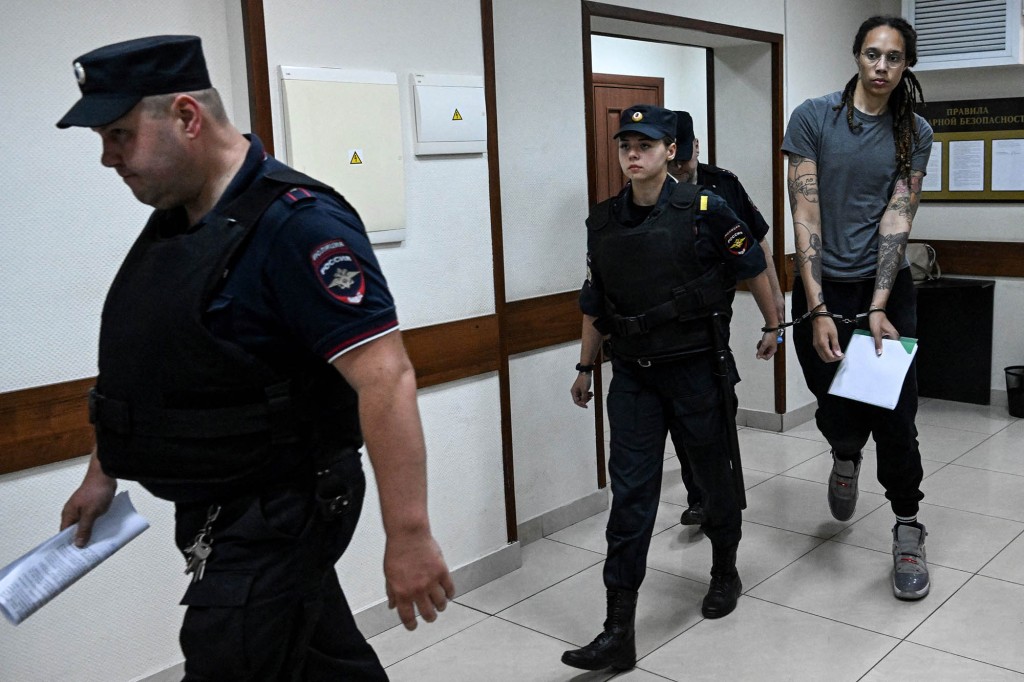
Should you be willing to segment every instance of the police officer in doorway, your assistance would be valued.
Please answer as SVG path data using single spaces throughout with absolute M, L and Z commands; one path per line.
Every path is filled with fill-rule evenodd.
M 386 536 L 384 571 L 389 602 L 409 630 L 416 626 L 414 607 L 430 622 L 453 595 L 453 584 L 427 518 L 425 448 L 416 402 L 415 374 L 402 344 L 395 307 L 359 217 L 339 193 L 268 156 L 257 136 L 242 135 L 230 122 L 209 77 L 199 37 L 155 36 L 105 46 L 81 56 L 73 65 L 82 96 L 57 125 L 92 128 L 101 138 L 101 164 L 115 170 L 139 201 L 156 209 L 123 262 L 106 298 L 100 332 L 98 380 L 89 400 L 97 440 L 84 480 L 63 508 L 61 526 L 77 523 L 76 545 L 87 545 L 95 519 L 109 507 L 119 478 L 136 480 L 155 495 L 175 503 L 176 539 L 193 579 L 181 601 L 187 607 L 179 639 L 185 658 L 185 680 L 387 680 L 378 658 L 357 629 L 334 568 L 355 530 L 366 486 L 358 452 L 365 439 L 377 481 Z
M 593 207 L 588 218 L 588 274 L 580 295 L 583 320 L 579 373 L 570 390 L 574 403 L 585 408 L 591 398 L 591 375 L 604 335 L 610 337 L 613 373 L 607 400 L 611 434 L 610 463 L 612 503 L 606 534 L 608 549 L 603 575 L 607 593 L 607 615 L 602 632 L 586 647 L 563 653 L 564 664 L 588 670 L 633 668 L 636 660 L 634 627 L 636 606 L 659 500 L 665 440 L 670 427 L 679 431 L 697 483 L 705 494 L 705 531 L 712 543 L 713 563 L 710 588 L 701 606 L 705 618 L 722 618 L 735 608 L 742 586 L 736 567 L 736 554 L 741 532 L 741 507 L 730 460 L 728 413 L 734 409 L 737 374 L 727 351 L 720 356 L 725 367 L 715 361 L 716 337 L 723 338 L 729 315 L 728 291 L 735 279 L 747 280 L 768 327 L 778 326 L 763 254 L 750 232 L 720 198 L 689 183 L 679 183 L 668 174 L 668 163 L 676 156 L 676 114 L 659 106 L 637 105 L 623 111 L 618 132 L 620 166 L 630 182 L 619 195 Z M 768 360 L 776 351 L 775 333 L 765 333 L 758 345 L 757 357 Z
M 785 319 L 785 299 L 780 287 L 767 237 L 769 226 L 736 175 L 730 171 L 716 166 L 698 162 L 700 142 L 694 135 L 693 119 L 687 111 L 677 111 L 676 155 L 669 163 L 669 173 L 681 183 L 694 183 L 718 195 L 747 227 L 759 244 L 765 256 L 774 305 L 780 322 Z M 680 522 L 684 525 L 700 525 L 704 518 L 701 492 L 694 482 L 692 469 L 687 459 L 683 454 L 682 435 L 673 430 L 670 434 L 680 463 L 682 480 L 687 493 L 687 509 L 682 512 Z M 734 289 L 730 294 L 730 302 L 735 294 Z

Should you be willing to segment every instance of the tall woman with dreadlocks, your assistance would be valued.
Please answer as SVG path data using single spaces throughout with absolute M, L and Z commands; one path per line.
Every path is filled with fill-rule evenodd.
M 932 129 L 914 110 L 923 93 L 911 69 L 917 62 L 916 31 L 901 17 L 878 16 L 864 22 L 855 36 L 852 52 L 858 71 L 842 91 L 805 101 L 792 113 L 782 148 L 788 156 L 788 185 L 795 232 L 798 278 L 793 291 L 793 319 L 811 314 L 794 328 L 793 340 L 806 382 L 818 401 L 817 426 L 832 447 L 833 466 L 826 493 L 831 513 L 838 521 L 848 521 L 855 513 L 863 447 L 870 435 L 876 443 L 877 476 L 894 511 L 892 588 L 897 599 L 923 599 L 930 587 L 925 554 L 925 527 L 917 521 L 923 475 L 915 422 L 918 401 L 915 366 L 910 366 L 896 408 L 891 410 L 830 395 L 827 391 L 856 325 L 835 322 L 839 319 L 859 320 L 872 334 L 877 354 L 882 354 L 882 338 L 916 337 L 916 300 L 909 268 L 904 255 L 931 149 Z

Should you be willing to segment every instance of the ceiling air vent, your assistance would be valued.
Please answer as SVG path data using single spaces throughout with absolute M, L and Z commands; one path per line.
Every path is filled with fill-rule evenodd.
M 917 31 L 919 60 L 915 70 L 931 70 L 1021 64 L 1022 48 L 1022 0 L 903 0 L 903 14 Z

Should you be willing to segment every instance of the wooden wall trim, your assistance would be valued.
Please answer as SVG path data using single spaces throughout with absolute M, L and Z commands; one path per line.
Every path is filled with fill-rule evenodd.
M 62 383 L 14 391 L 0 394 L 0 475 L 88 454 L 93 446 L 93 431 L 88 419 L 88 392 L 95 382 L 92 377 Z
M 89 454 L 93 443 L 93 432 L 87 416 L 87 396 L 96 379 L 91 377 L 62 383 L 0 393 L 0 475 Z M 418 387 L 423 388 L 498 371 L 499 326 L 497 314 L 493 314 L 402 331 L 407 350 L 416 370 Z M 581 322 L 576 291 L 511 302 L 507 307 L 507 347 L 510 354 L 521 353 L 579 340 Z
M 935 248 L 937 260 L 943 275 L 959 275 L 983 277 L 1024 277 L 1024 242 L 987 242 L 952 240 L 912 239 L 910 242 L 927 243 Z
M 582 316 L 579 307 L 577 290 L 509 303 L 507 310 L 507 325 L 506 330 L 509 354 L 513 355 L 572 341 L 579 341 L 581 332 Z
M 911 239 L 910 243 L 927 243 L 935 248 L 937 259 L 943 275 L 952 275 L 978 277 L 1003 277 L 1024 278 L 1024 242 L 992 242 L 928 239 Z M 787 282 L 784 291 L 792 291 L 795 274 L 795 253 L 785 254 L 784 268 Z

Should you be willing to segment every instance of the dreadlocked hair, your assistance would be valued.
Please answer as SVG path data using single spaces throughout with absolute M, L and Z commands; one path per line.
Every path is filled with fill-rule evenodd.
M 904 72 L 900 81 L 889 97 L 889 106 L 893 119 L 893 134 L 896 150 L 897 178 L 910 177 L 913 145 L 917 138 L 918 132 L 915 110 L 918 104 L 924 103 L 923 91 L 917 78 L 909 68 L 917 64 L 917 33 L 903 17 L 875 16 L 863 22 L 854 40 L 853 51 L 855 58 L 859 58 L 860 50 L 868 33 L 879 26 L 889 26 L 900 32 L 904 40 L 905 56 L 908 67 Z M 832 108 L 838 114 L 845 106 L 847 123 L 851 131 L 856 132 L 863 126 L 854 120 L 854 95 L 859 78 L 859 73 L 846 84 L 839 104 Z

